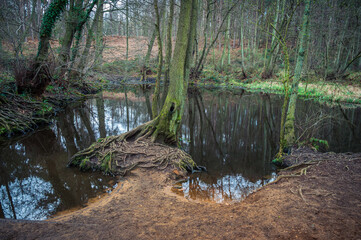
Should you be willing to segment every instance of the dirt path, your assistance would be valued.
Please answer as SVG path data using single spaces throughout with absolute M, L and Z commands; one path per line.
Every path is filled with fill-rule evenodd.
M 160 173 L 153 170 L 136 170 L 119 185 L 113 193 L 88 207 L 66 215 L 61 216 L 45 221 L 26 221 L 0 220 L 0 239 L 7 239 L 186 239 L 361 239 L 361 154 L 331 154 L 322 154 L 308 155 L 306 157 L 323 161 L 309 167 L 306 174 L 302 176 L 282 179 L 275 184 L 271 184 L 250 195 L 245 201 L 229 205 L 189 201 L 171 192 L 171 182 L 165 173 Z M 295 173 L 301 169 L 293 169 Z M 289 175 L 290 171 L 283 174 Z

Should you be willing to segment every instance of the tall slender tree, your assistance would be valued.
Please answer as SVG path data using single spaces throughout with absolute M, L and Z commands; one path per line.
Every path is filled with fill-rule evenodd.
M 154 8 L 156 16 L 156 26 L 158 45 L 158 65 L 156 81 L 155 89 L 153 94 L 152 109 L 152 116 L 154 117 L 158 115 L 158 107 L 160 96 L 160 83 L 163 65 L 163 47 L 161 34 L 160 23 L 160 16 L 158 6 L 158 0 L 154 0 Z
M 296 104 L 298 93 L 298 87 L 301 76 L 305 58 L 306 53 L 306 49 L 308 38 L 309 26 L 310 4 L 311 0 L 305 0 L 305 7 L 303 15 L 302 29 L 300 33 L 300 39 L 298 52 L 296 65 L 294 73 L 294 76 L 292 80 L 292 87 L 290 91 L 291 96 L 288 104 L 288 108 L 286 117 L 285 128 L 285 141 L 286 146 L 290 146 L 294 144 L 296 140 L 295 131 L 295 118 Z
M 167 28 L 166 50 L 165 61 L 165 66 L 164 81 L 163 88 L 162 99 L 161 103 L 163 104 L 167 95 L 169 84 L 169 77 L 170 65 L 172 54 L 172 28 L 174 16 L 174 0 L 170 0 L 169 14 Z

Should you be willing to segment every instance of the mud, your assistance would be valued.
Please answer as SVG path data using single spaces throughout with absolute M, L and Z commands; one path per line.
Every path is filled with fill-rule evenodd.
M 175 194 L 172 190 L 173 181 L 169 179 L 167 173 L 149 169 L 138 169 L 122 180 L 114 191 L 109 195 L 85 208 L 44 221 L 30 221 L 0 220 L 0 233 L 1 239 L 361 239 L 361 154 L 333 154 L 327 153 L 323 154 L 308 152 L 307 157 L 312 158 L 313 164 L 282 171 L 280 175 L 290 175 L 298 173 L 304 168 L 308 167 L 305 174 L 295 177 L 283 178 L 273 184 L 268 185 L 253 193 L 241 202 L 227 205 L 214 203 L 190 201 Z M 295 156 L 299 161 L 303 161 L 306 156 L 301 153 Z

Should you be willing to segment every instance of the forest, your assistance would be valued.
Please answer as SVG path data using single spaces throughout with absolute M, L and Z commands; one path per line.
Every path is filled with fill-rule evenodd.
M 0 239 L 81 239 L 358 239 L 361 233 L 361 2 L 356 0 L 86 0 L 0 0 Z

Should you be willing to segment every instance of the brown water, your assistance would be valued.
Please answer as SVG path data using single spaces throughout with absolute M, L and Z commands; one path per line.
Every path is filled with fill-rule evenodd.
M 52 126 L 45 128 L 16 140 L 2 142 L 0 149 L 0 168 L 1 172 L 0 185 L 0 217 L 23 219 L 45 219 L 58 212 L 83 206 L 89 199 L 100 196 L 105 192 L 110 192 L 115 183 L 113 178 L 96 173 L 84 173 L 66 166 L 69 158 L 76 152 L 88 146 L 98 138 L 122 133 L 150 120 L 151 91 L 137 87 L 128 87 L 125 95 L 124 89 L 108 98 L 91 99 L 76 107 L 70 107 L 56 117 Z M 206 167 L 209 172 L 193 174 L 186 182 L 181 184 L 182 191 L 178 191 L 187 198 L 219 202 L 239 201 L 251 192 L 273 179 L 275 170 L 270 163 L 277 149 L 282 100 L 281 96 L 240 91 L 210 91 L 193 89 L 188 95 L 179 142 L 183 149 L 190 153 L 198 164 Z M 361 108 L 352 108 L 330 107 L 310 101 L 298 101 L 297 124 L 300 133 L 305 139 L 311 136 L 328 140 L 330 145 L 330 150 L 336 152 L 361 151 Z

